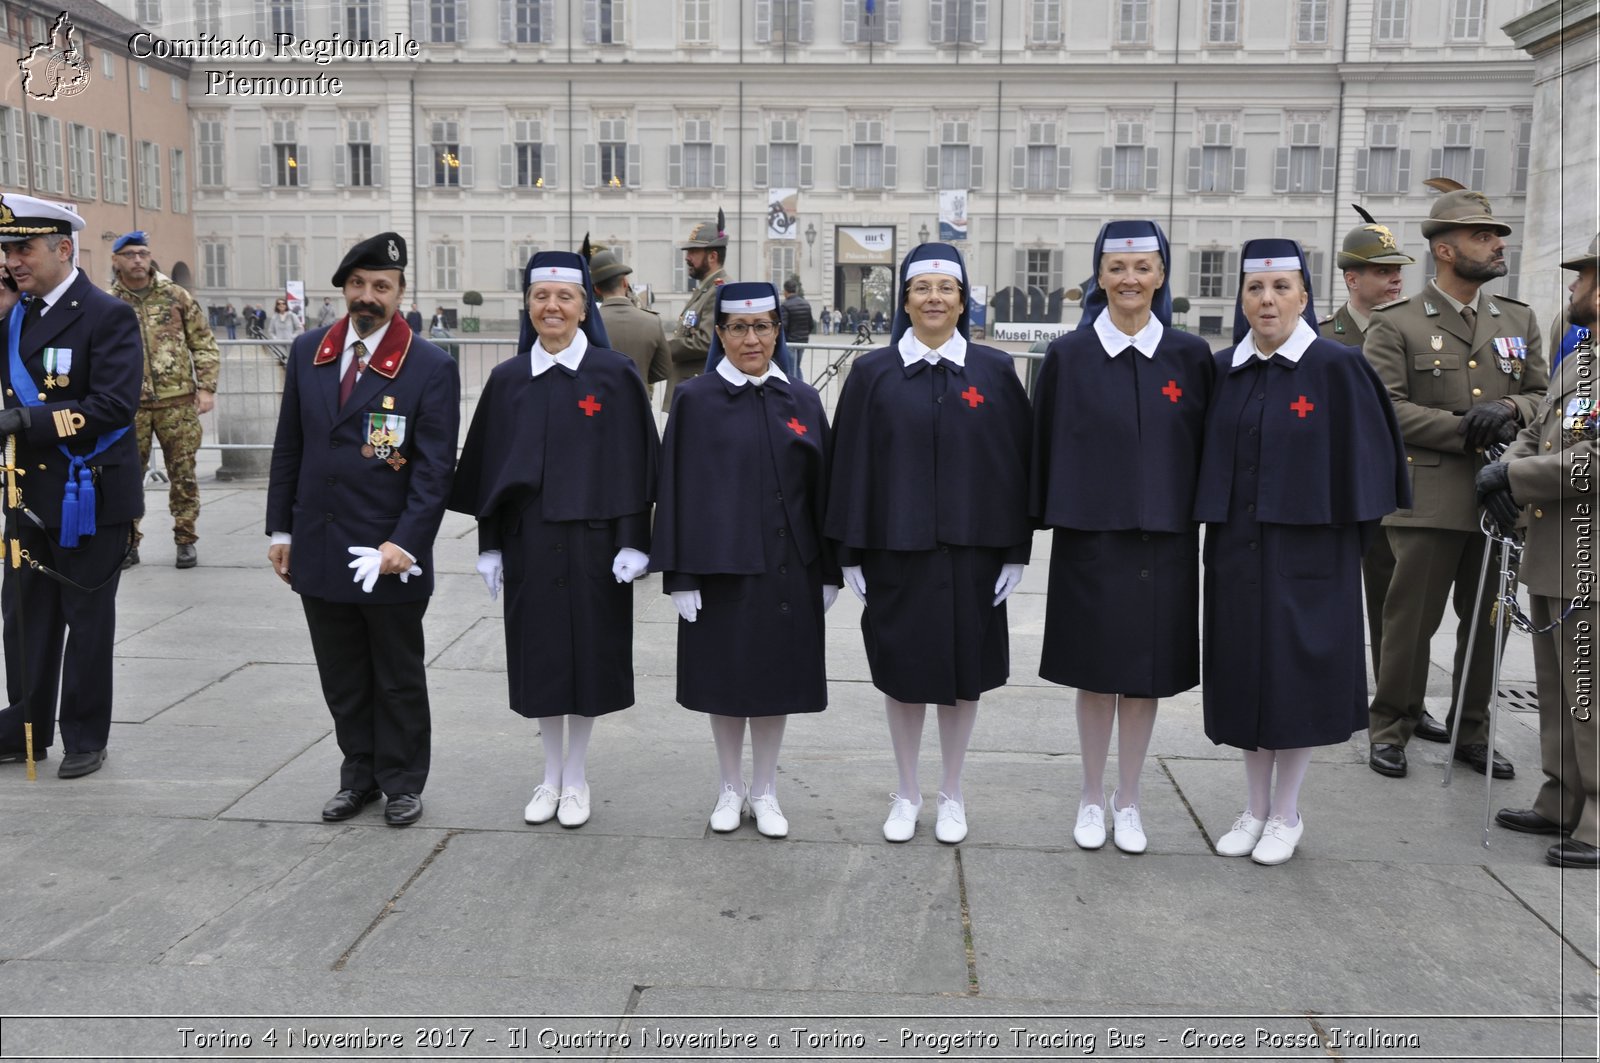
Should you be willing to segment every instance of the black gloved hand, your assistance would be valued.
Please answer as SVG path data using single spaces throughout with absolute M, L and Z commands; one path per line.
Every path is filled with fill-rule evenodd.
M 0 435 L 15 435 L 27 430 L 31 425 L 31 411 L 26 407 L 12 407 L 0 410 Z
M 1486 465 L 1478 471 L 1475 481 L 1476 494 L 1480 504 L 1503 533 L 1509 535 L 1514 529 L 1522 509 L 1515 500 L 1509 483 L 1508 468 L 1506 462 L 1494 462 Z
M 1465 446 L 1468 451 L 1481 450 L 1497 442 L 1508 441 L 1515 436 L 1516 428 L 1516 414 L 1511 406 L 1501 400 L 1490 400 L 1471 407 L 1463 416 L 1457 431 L 1465 437 Z M 1511 434 L 1505 435 L 1508 430 Z

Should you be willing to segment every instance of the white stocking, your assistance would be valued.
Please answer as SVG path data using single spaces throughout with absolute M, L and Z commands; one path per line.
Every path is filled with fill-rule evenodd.
M 1274 757 L 1274 751 L 1259 749 L 1243 751 L 1247 790 L 1247 809 L 1255 819 L 1266 820 L 1271 812 L 1271 787 Z
M 561 716 L 540 717 L 538 723 L 545 756 L 545 765 L 543 785 L 559 795 L 562 785 L 562 768 L 564 745 L 564 727 L 565 717 Z
M 1118 705 L 1118 747 L 1119 767 L 1118 800 L 1124 809 L 1136 805 L 1140 799 L 1140 778 L 1156 720 L 1157 700 L 1122 696 Z
M 595 720 L 595 718 L 573 715 L 569 717 L 567 754 L 563 766 L 562 781 L 564 787 L 582 789 L 586 784 L 586 765 L 587 751 Z
M 749 718 L 753 764 L 751 790 L 752 796 L 775 795 L 777 764 L 787 721 L 786 715 Z
M 954 801 L 962 802 L 961 779 L 965 758 L 975 726 L 978 705 L 977 701 L 958 700 L 954 706 L 938 705 L 938 717 L 942 763 L 941 792 Z
M 710 714 L 709 719 L 715 745 L 720 777 L 719 795 L 729 786 L 742 797 L 744 793 L 742 773 L 742 758 L 745 724 L 745 717 Z
M 1309 747 L 1275 751 L 1276 777 L 1275 791 L 1273 797 L 1273 813 L 1282 817 L 1286 825 L 1293 827 L 1299 822 L 1298 794 L 1309 768 L 1313 750 Z
M 920 785 L 918 779 L 918 760 L 926 710 L 926 704 L 912 704 L 900 702 L 885 696 L 887 721 L 899 776 L 899 797 L 920 804 Z
M 1116 713 L 1117 696 L 1079 689 L 1076 700 L 1076 714 L 1083 774 L 1081 800 L 1085 804 L 1100 806 L 1104 804 L 1104 771 L 1108 755 Z

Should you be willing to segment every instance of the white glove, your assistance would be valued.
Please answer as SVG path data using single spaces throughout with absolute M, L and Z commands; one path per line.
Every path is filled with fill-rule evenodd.
M 420 565 L 413 564 L 410 569 L 404 572 L 398 573 L 398 577 L 403 584 L 408 582 L 409 578 L 414 577 L 419 577 L 424 573 Z
M 993 605 L 997 606 L 1005 601 L 1012 593 L 1020 583 L 1026 566 L 1021 564 L 1003 564 L 1000 575 L 995 586 L 995 597 Z
M 680 616 L 687 622 L 692 623 L 696 621 L 698 612 L 701 607 L 701 592 L 697 589 L 692 590 L 671 592 L 671 599 Z
M 649 565 L 649 556 L 637 550 L 625 547 L 618 551 L 612 566 L 613 575 L 619 583 L 629 583 L 647 572 Z
M 831 609 L 840 591 L 840 587 L 832 585 L 822 585 L 822 598 L 824 613 Z
M 495 600 L 504 583 L 502 553 L 498 549 L 481 552 L 476 563 L 476 570 L 484 580 L 491 600 Z
M 860 566 L 843 566 L 842 571 L 844 582 L 854 593 L 864 605 L 866 601 L 866 586 L 864 576 Z
M 353 582 L 361 583 L 363 592 L 371 593 L 378 579 L 382 560 L 380 552 L 375 548 L 353 546 L 348 548 L 348 552 L 356 557 L 347 567 L 354 570 Z

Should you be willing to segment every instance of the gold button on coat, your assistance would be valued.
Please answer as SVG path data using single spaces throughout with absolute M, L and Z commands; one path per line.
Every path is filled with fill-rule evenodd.
M 1482 395 L 1482 391 L 1481 388 L 1474 388 L 1472 391 L 1473 396 L 1477 397 Z
M 1477 364 L 1476 360 L 1469 360 L 1468 365 L 1468 369 L 1477 369 Z

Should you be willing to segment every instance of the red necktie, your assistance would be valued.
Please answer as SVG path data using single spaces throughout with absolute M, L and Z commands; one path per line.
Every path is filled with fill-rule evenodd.
M 353 345 L 353 354 L 348 367 L 340 382 L 339 397 L 339 405 L 341 410 L 349 399 L 355 387 L 358 376 L 364 368 L 368 352 L 363 342 L 359 340 Z

